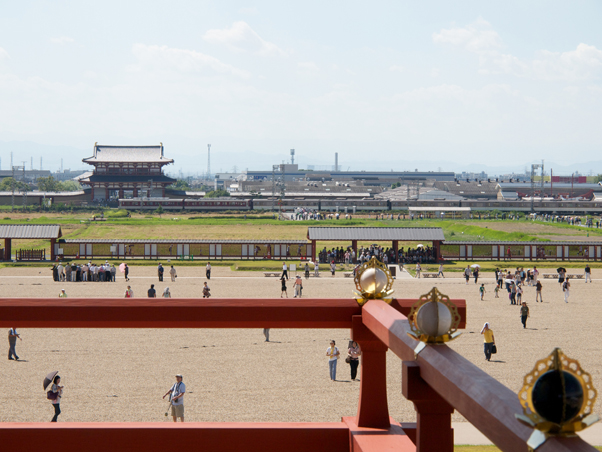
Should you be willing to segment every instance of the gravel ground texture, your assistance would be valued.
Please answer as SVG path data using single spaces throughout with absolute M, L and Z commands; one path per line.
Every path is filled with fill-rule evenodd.
M 185 421 L 291 421 L 334 422 L 356 413 L 360 383 L 350 381 L 348 364 L 339 359 L 336 383 L 329 380 L 326 352 L 330 339 L 335 339 L 345 358 L 349 330 L 271 330 L 271 342 L 265 342 L 261 329 L 18 329 L 23 340 L 17 343 L 18 362 L 2 360 L 0 378 L 5 388 L 0 395 L 0 422 L 25 422 L 50 421 L 52 408 L 42 389 L 43 378 L 50 371 L 59 370 L 65 389 L 59 421 L 101 421 L 108 422 L 149 421 L 166 422 L 165 412 L 169 403 L 161 398 L 174 382 L 176 373 L 182 373 L 186 384 Z M 395 296 L 402 298 L 419 297 L 436 285 L 443 294 L 467 300 L 468 321 L 463 336 L 450 343 L 451 347 L 516 393 L 522 385 L 523 376 L 532 370 L 536 360 L 545 357 L 558 345 L 569 356 L 579 360 L 583 368 L 592 375 L 595 387 L 601 388 L 600 335 L 602 304 L 598 293 L 602 284 L 602 270 L 593 269 L 593 284 L 574 279 L 569 304 L 565 303 L 560 285 L 554 280 L 543 280 L 543 303 L 535 303 L 535 288 L 526 287 L 524 298 L 529 304 L 531 316 L 525 330 L 521 326 L 518 307 L 510 305 L 505 290 L 500 291 L 500 299 L 494 298 L 493 274 L 482 274 L 487 291 L 484 302 L 479 300 L 478 286 L 471 280 L 467 286 L 459 273 L 444 279 L 399 278 L 394 285 Z M 63 287 L 70 297 L 122 297 L 127 285 L 120 273 L 116 283 L 65 283 L 52 281 L 50 270 L 37 268 L 2 268 L 0 272 L 0 284 L 3 297 L 57 297 Z M 257 272 L 233 272 L 226 268 L 214 267 L 210 285 L 213 297 L 280 297 L 280 281 Z M 176 282 L 158 282 L 153 267 L 134 267 L 129 270 L 135 297 L 144 297 L 150 284 L 154 284 L 159 294 L 169 285 L 173 297 L 199 297 L 204 280 L 204 267 L 181 267 Z M 388 392 L 390 413 L 397 421 L 414 421 L 414 406 L 401 395 L 401 360 L 388 351 Z M 304 296 L 329 298 L 352 297 L 353 279 L 323 273 L 321 278 L 304 281 Z M 498 353 L 491 362 L 485 362 L 480 328 L 488 320 L 495 334 Z M 455 413 L 452 420 L 461 422 L 463 417 Z M 578 273 L 584 270 L 568 268 L 568 273 Z M 594 410 L 600 414 L 600 397 Z

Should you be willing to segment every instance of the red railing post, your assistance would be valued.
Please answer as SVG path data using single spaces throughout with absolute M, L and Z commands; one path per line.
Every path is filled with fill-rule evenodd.
M 387 398 L 386 365 L 386 358 L 387 346 L 363 325 L 361 316 L 352 316 L 352 329 L 351 333 L 352 339 L 359 344 L 362 352 L 361 359 L 360 394 L 357 417 L 357 427 L 370 428 L 386 429 L 390 428 L 390 422 Z
M 413 402 L 417 412 L 416 435 L 416 452 L 454 452 L 453 430 L 451 424 L 451 414 L 455 410 L 420 377 L 420 366 L 415 362 L 402 361 L 402 393 L 409 400 Z

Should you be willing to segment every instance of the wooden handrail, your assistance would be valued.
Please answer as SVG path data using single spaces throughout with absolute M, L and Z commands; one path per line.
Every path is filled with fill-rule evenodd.
M 381 300 L 371 300 L 363 307 L 362 316 L 363 324 L 401 359 L 407 361 L 416 361 L 420 367 L 420 377 L 445 400 L 503 451 L 510 452 L 527 452 L 527 442 L 533 430 L 516 421 L 515 413 L 522 414 L 522 408 L 516 394 L 446 345 L 428 346 L 415 358 L 414 351 L 419 342 L 406 335 L 411 331 L 408 320 L 399 312 Z M 571 438 L 550 438 L 536 451 L 541 452 L 595 452 L 595 448 L 577 437 Z

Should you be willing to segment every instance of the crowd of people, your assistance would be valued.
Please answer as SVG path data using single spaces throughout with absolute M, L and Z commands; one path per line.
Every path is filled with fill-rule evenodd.
M 437 261 L 436 251 L 433 247 L 420 245 L 415 248 L 408 247 L 407 250 L 403 247 L 399 248 L 397 254 L 392 247 L 384 247 L 374 244 L 367 247 L 363 247 L 358 248 L 357 252 L 351 247 L 344 248 L 342 247 L 328 249 L 325 247 L 319 252 L 318 257 L 320 263 L 351 264 L 361 264 L 369 260 L 374 257 L 385 264 L 399 264 L 432 263 Z
M 116 282 L 116 273 L 118 269 L 107 261 L 103 264 L 98 265 L 91 262 L 82 264 L 72 263 L 60 263 L 52 265 L 53 281 L 72 282 L 85 282 L 89 281 L 112 282 Z M 127 280 L 127 271 L 126 278 Z

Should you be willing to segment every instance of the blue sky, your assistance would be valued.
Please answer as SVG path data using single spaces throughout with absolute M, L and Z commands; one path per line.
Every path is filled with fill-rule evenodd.
M 19 161 L 34 156 L 34 169 L 43 155 L 46 169 L 56 169 L 62 156 L 66 167 L 82 168 L 81 159 L 90 155 L 94 142 L 105 144 L 153 144 L 161 142 L 183 172 L 203 172 L 206 167 L 206 143 L 212 143 L 212 170 L 265 166 L 288 159 L 288 150 L 295 147 L 299 164 L 332 164 L 335 151 L 343 168 L 454 169 L 470 164 L 494 166 L 515 165 L 517 170 L 542 158 L 562 164 L 582 164 L 583 173 L 596 166 L 602 145 L 602 59 L 601 2 L 507 1 L 358 2 L 350 1 L 261 2 L 155 1 L 22 1 L 0 5 L 0 154 L 3 170 L 8 167 L 8 151 L 19 153 Z

